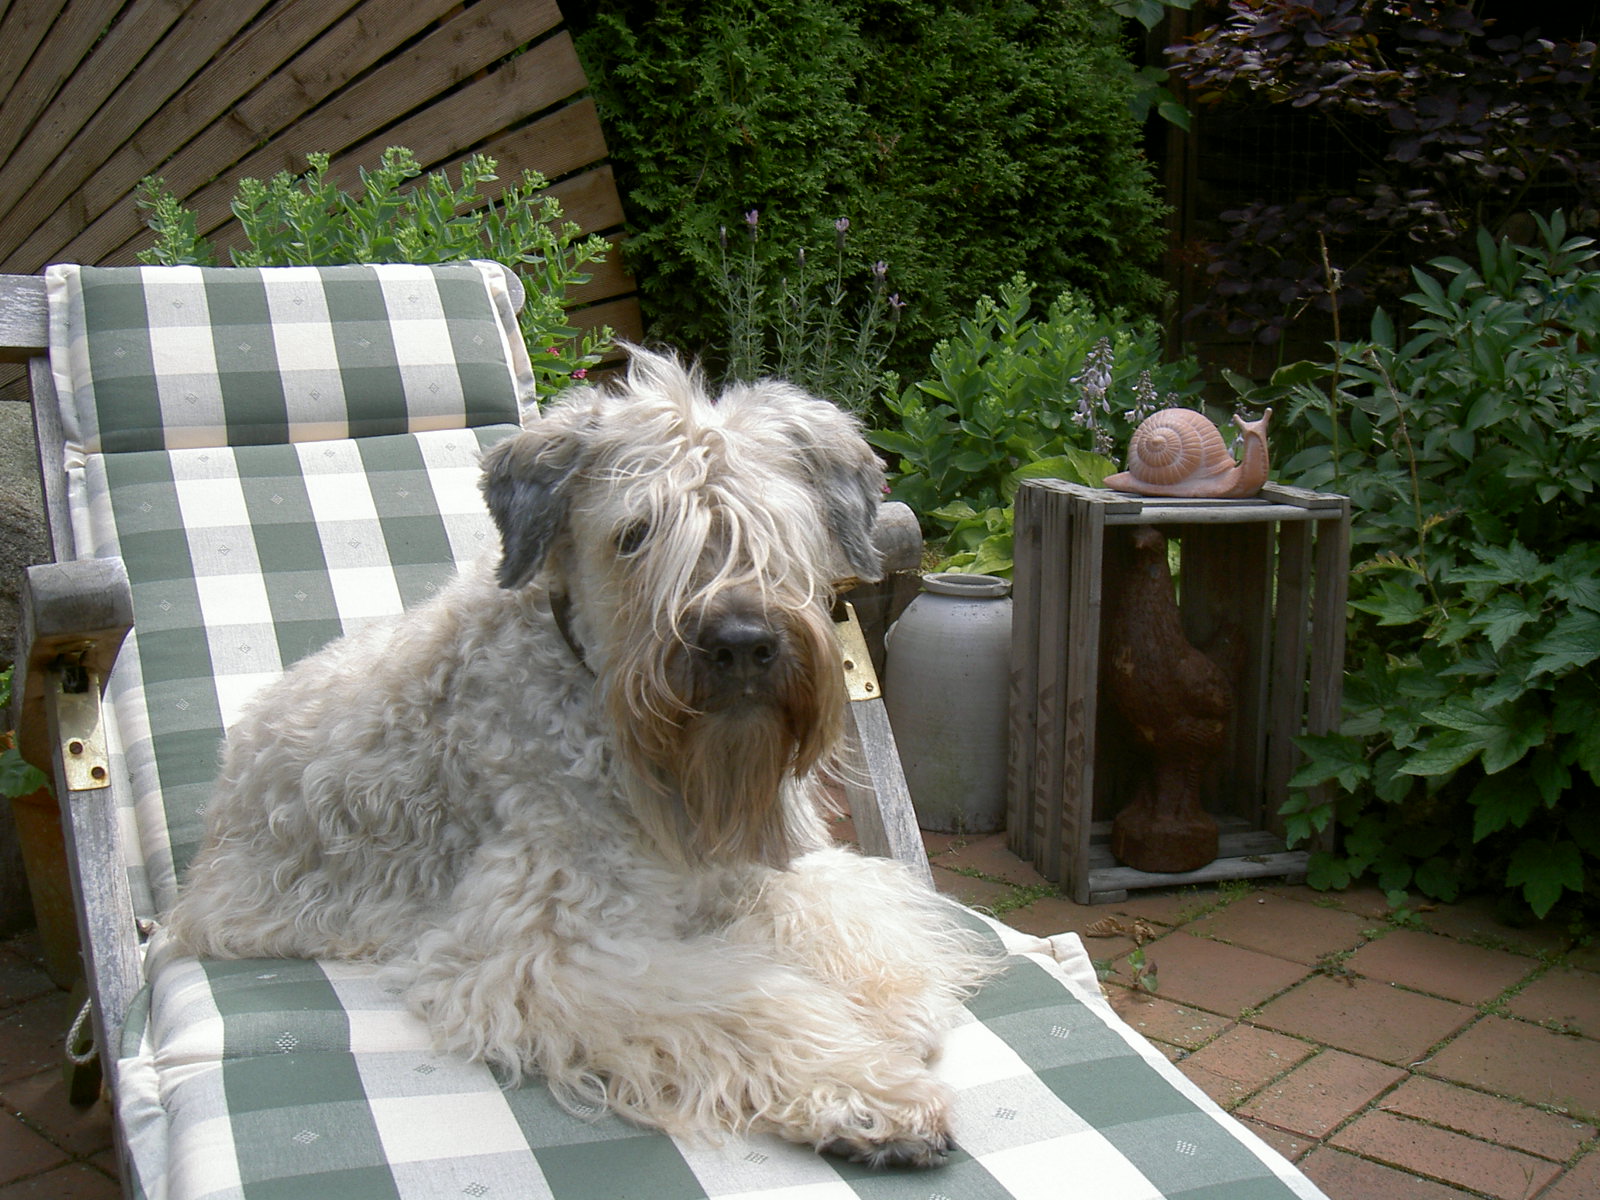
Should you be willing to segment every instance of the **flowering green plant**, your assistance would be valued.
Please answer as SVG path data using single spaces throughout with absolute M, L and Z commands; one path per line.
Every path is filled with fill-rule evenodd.
M 880 259 L 867 269 L 867 299 L 853 306 L 848 301 L 852 272 L 847 248 L 850 220 L 841 216 L 834 223 L 834 251 L 831 269 L 819 271 L 804 246 L 799 249 L 792 265 L 773 283 L 762 269 L 756 250 L 760 235 L 760 210 L 752 209 L 744 214 L 746 253 L 730 257 L 728 230 L 721 228 L 719 242 L 724 316 L 728 331 L 727 375 L 747 382 L 764 375 L 775 375 L 864 415 L 889 379 L 883 368 L 904 306 L 899 295 L 888 291 L 888 265 Z
M 930 357 L 931 375 L 884 399 L 900 426 L 869 433 L 870 442 L 893 455 L 891 496 L 908 504 L 933 528 L 945 531 L 949 558 L 943 567 L 1004 576 L 1011 572 L 1012 503 L 1019 481 L 1028 478 L 1058 478 L 1095 486 L 1116 469 L 1110 457 L 1149 411 L 1185 402 L 1199 392 L 1199 377 L 1194 363 L 1162 363 L 1159 332 L 1153 323 L 1131 321 L 1121 311 L 1101 316 L 1083 296 L 1067 291 L 1051 303 L 1042 317 L 1032 316 L 1032 288 L 1020 274 L 1000 289 L 999 301 L 982 296 L 957 336 L 938 343 Z

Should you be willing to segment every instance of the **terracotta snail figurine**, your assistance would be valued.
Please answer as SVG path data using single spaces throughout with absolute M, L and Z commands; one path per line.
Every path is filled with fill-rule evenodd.
M 1102 486 L 1114 490 L 1157 496 L 1221 498 L 1254 497 L 1266 481 L 1269 464 L 1266 433 L 1273 410 L 1267 409 L 1259 420 L 1248 422 L 1236 415 L 1232 420 L 1244 436 L 1243 459 L 1235 463 L 1215 425 L 1203 413 L 1190 409 L 1172 408 L 1158 411 L 1141 423 L 1130 440 L 1127 470 L 1107 477 Z

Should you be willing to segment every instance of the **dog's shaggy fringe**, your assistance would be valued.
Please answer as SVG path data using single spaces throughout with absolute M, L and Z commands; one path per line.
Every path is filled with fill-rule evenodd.
M 875 1163 L 936 1164 L 949 1149 L 949 1095 L 928 1068 L 964 997 L 996 967 L 988 943 L 900 865 L 832 847 L 818 810 L 847 703 L 828 615 L 832 579 L 877 575 L 871 530 L 882 474 L 851 420 L 832 407 L 776 382 L 728 390 L 713 404 L 699 378 L 668 358 L 636 351 L 623 387 L 579 390 L 485 456 L 485 497 L 502 535 L 501 558 L 472 569 L 397 624 L 365 629 L 292 668 L 231 730 L 202 848 L 167 924 L 176 945 L 198 955 L 368 958 L 393 964 L 442 1048 L 493 1063 L 510 1082 L 537 1074 L 574 1110 L 606 1108 L 683 1137 L 759 1129 Z

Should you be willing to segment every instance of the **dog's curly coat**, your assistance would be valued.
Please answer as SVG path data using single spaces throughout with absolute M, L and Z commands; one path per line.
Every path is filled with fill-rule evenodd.
M 433 601 L 395 624 L 363 630 L 297 665 L 231 729 L 201 851 L 167 923 L 178 945 L 200 955 L 375 958 L 395 963 L 409 978 L 409 1000 L 445 1049 L 484 1059 L 513 1075 L 540 1073 L 569 1105 L 601 1105 L 677 1135 L 760 1129 L 874 1163 L 938 1164 L 950 1146 L 948 1093 L 927 1065 L 963 999 L 993 963 L 947 905 L 897 864 L 832 848 L 819 810 L 819 777 L 839 739 L 846 697 L 827 611 L 833 579 L 881 574 L 870 532 L 881 495 L 882 470 L 848 416 L 778 382 L 730 389 L 712 403 L 698 378 L 667 357 L 635 350 L 625 386 L 578 390 L 485 456 L 483 493 L 503 539 L 500 559 L 466 571 Z

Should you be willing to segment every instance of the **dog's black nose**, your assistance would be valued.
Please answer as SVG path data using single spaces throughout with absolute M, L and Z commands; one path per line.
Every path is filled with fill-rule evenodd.
M 768 671 L 777 660 L 781 650 L 781 635 L 761 619 L 743 615 L 730 615 L 719 619 L 703 631 L 699 646 L 717 672 L 737 676 L 758 676 Z

